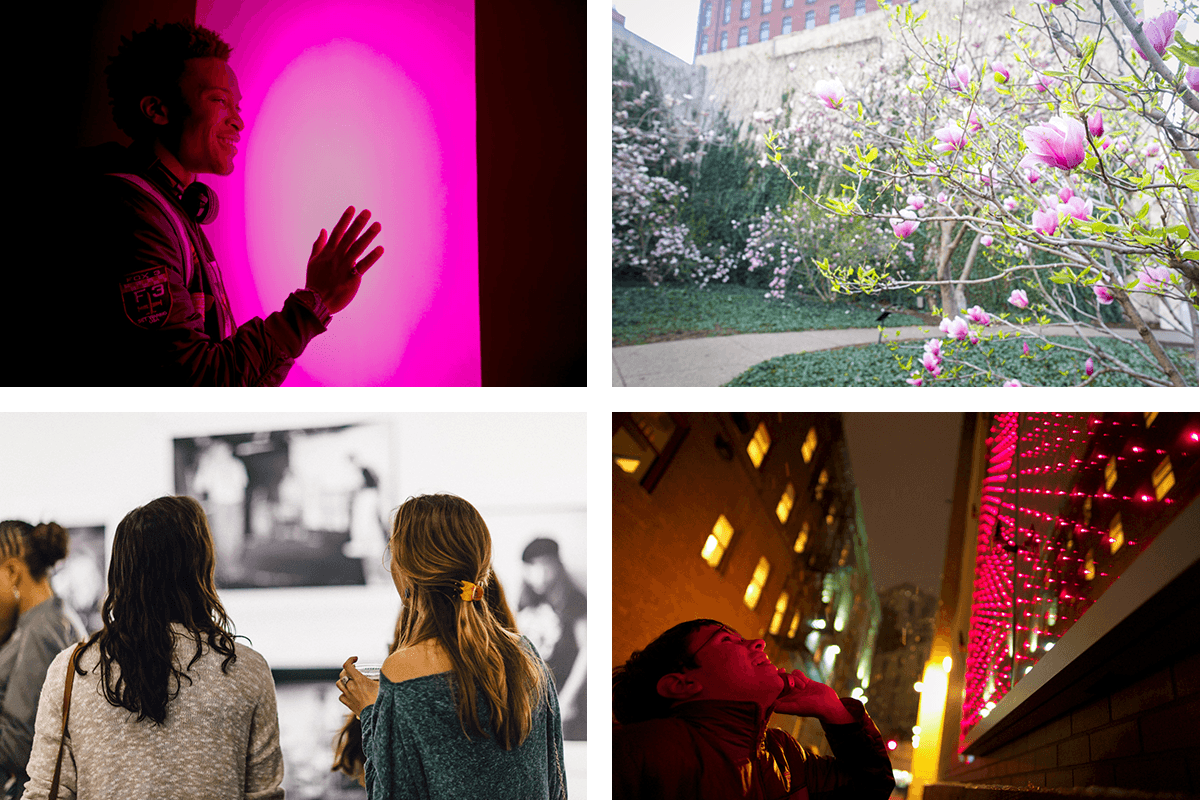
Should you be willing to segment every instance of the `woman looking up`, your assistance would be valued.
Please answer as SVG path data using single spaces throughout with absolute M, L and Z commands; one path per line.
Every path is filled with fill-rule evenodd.
M 370 799 L 401 797 L 434 800 L 486 797 L 496 800 L 559 800 L 566 797 L 561 723 L 551 675 L 528 640 L 513 630 L 512 618 L 491 566 L 491 538 L 483 519 L 469 502 L 451 495 L 426 495 L 409 499 L 397 510 L 390 543 L 392 576 L 404 604 L 395 651 L 384 662 L 379 683 L 364 677 L 348 658 L 338 682 L 342 702 L 361 718 L 366 784 Z
M 49 575 L 51 568 L 68 555 L 69 533 L 61 526 L 51 522 L 33 526 L 21 520 L 0 521 L 0 798 L 19 798 L 27 780 L 26 770 L 34 737 L 34 724 L 39 695 L 49 666 L 56 655 L 86 634 L 78 616 L 52 591 Z
M 90 637 L 76 659 L 59 797 L 153 797 L 157 800 L 197 800 L 201 798 L 279 800 L 283 769 L 274 686 L 269 667 L 260 654 L 234 640 L 232 625 L 217 595 L 214 580 L 215 559 L 212 536 L 202 506 L 190 497 L 162 497 L 128 513 L 116 528 L 108 577 L 108 591 L 102 609 L 103 629 Z M 73 651 L 64 651 L 52 662 L 38 709 L 26 800 L 47 798 L 60 746 L 65 676 Z

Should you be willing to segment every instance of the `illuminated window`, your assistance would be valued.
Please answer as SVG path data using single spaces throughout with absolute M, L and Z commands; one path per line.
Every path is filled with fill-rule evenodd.
M 802 454 L 806 463 L 810 462 L 818 443 L 815 427 L 811 427 L 802 446 Z
M 828 482 L 828 471 L 823 469 L 819 475 L 817 484 L 814 490 L 814 495 L 817 500 L 822 500 L 824 489 Z
M 1107 464 L 1105 470 L 1105 480 L 1106 490 L 1111 490 L 1115 484 L 1117 479 L 1117 475 L 1116 456 L 1111 456 Z
M 1090 581 L 1094 579 L 1096 574 L 1094 560 L 1094 551 L 1089 549 L 1085 562 L 1083 574 L 1085 580 Z
M 781 523 L 786 523 L 794 504 L 795 490 L 793 484 L 789 482 L 777 505 L 776 512 L 778 518 Z
M 1145 427 L 1148 428 L 1152 425 L 1158 415 L 1159 412 L 1143 412 L 1145 421 Z
M 787 34 L 792 32 L 792 16 L 784 16 L 781 31 L 782 34 Z
M 728 547 L 733 535 L 734 529 L 722 513 L 718 518 L 711 533 L 702 550 L 701 555 L 710 566 L 716 568 L 720 563 Z
M 788 630 L 788 638 L 794 638 L 797 632 L 800 621 L 800 613 L 798 609 L 794 614 Z
M 1154 471 L 1152 478 L 1155 488 L 1157 500 L 1161 500 L 1175 484 L 1175 481 L 1169 456 L 1165 456 L 1163 460 Z
M 795 553 L 802 553 L 805 549 L 809 533 L 809 524 L 807 520 L 802 525 L 801 529 L 795 541 L 793 548 Z
M 1110 554 L 1115 554 L 1125 542 L 1124 537 L 1122 524 L 1120 514 L 1116 513 L 1110 523 L 1109 530 Z
M 834 522 L 836 511 L 837 509 L 836 504 L 831 504 L 828 512 L 825 519 L 827 526 L 832 526 Z
M 771 440 L 765 422 L 760 422 L 753 437 L 747 446 L 747 452 L 754 466 L 758 468 L 761 464 L 771 445 Z
M 1092 509 L 1092 497 L 1090 496 L 1084 500 L 1083 509 L 1083 521 L 1085 525 L 1090 524 Z
M 768 630 L 773 635 L 777 634 L 781 628 L 784 616 L 786 612 L 789 598 L 788 593 L 785 591 L 780 594 L 775 607 L 775 612 Z
M 755 569 L 751 581 L 745 590 L 744 599 L 745 605 L 752 610 L 756 608 L 761 596 L 762 589 L 766 582 L 770 571 L 770 565 L 768 561 L 765 557 L 761 557 Z
M 669 445 L 678 443 L 680 437 L 676 437 L 677 432 L 682 434 L 678 426 L 668 413 L 632 413 L 614 420 L 620 423 L 613 435 L 612 453 L 614 462 L 621 470 L 640 482 L 645 478 L 659 456 L 674 450 Z

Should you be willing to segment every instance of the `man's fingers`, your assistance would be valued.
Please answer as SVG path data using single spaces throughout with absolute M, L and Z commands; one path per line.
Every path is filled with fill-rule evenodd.
M 312 256 L 314 256 L 318 254 L 322 248 L 326 235 L 326 231 L 322 229 L 317 239 L 314 243 Z
M 363 210 L 349 227 L 345 234 L 339 243 L 339 247 L 348 252 L 350 248 L 370 218 L 370 210 Z
M 352 206 L 346 210 L 338 221 L 330 235 L 329 241 L 333 242 L 335 246 L 339 242 L 353 218 L 354 211 L 354 207 Z
M 357 272 L 361 275 L 365 273 L 384 253 L 384 249 L 381 245 L 374 250 L 364 259 L 357 264 Z
M 357 260 L 359 257 L 369 246 L 372 240 L 377 236 L 381 229 L 380 223 L 376 222 L 351 246 L 346 255 L 352 260 Z

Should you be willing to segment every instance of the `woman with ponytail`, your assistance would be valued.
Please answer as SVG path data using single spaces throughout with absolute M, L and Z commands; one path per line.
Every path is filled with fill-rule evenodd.
M 59 797 L 152 797 L 158 800 L 195 800 L 199 798 L 281 800 L 283 768 L 274 686 L 269 667 L 260 654 L 234 640 L 231 623 L 217 595 L 214 580 L 215 558 L 212 536 L 202 506 L 191 497 L 162 497 L 128 513 L 116 527 L 108 576 L 108 591 L 102 607 L 103 629 L 91 636 L 76 656 L 68 649 L 51 663 L 38 709 L 26 800 L 41 800 L 48 797 L 62 738 L 64 684 L 68 668 L 75 672 L 65 744 Z
M 21 520 L 0 521 L 0 798 L 19 798 L 27 780 L 26 770 L 34 737 L 34 725 L 39 695 L 50 663 L 63 649 L 82 639 L 86 633 L 77 615 L 52 591 L 49 575 L 51 568 L 68 555 L 69 533 L 55 522 L 33 526 Z
M 511 612 L 491 565 L 491 536 L 475 507 L 453 495 L 426 495 L 409 499 L 397 510 L 390 542 L 392 576 L 403 603 L 394 650 L 383 664 L 379 683 L 367 678 L 355 667 L 356 656 L 347 660 L 338 682 L 342 702 L 360 719 L 365 782 L 370 799 L 398 797 L 443 800 L 483 797 L 496 800 L 559 800 L 566 797 L 560 715 L 550 673 L 528 640 L 517 633 Z

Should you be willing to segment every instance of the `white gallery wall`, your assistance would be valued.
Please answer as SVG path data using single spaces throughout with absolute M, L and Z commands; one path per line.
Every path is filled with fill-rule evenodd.
M 232 412 L 228 413 L 0 413 L 0 519 L 18 518 L 34 523 L 51 520 L 69 527 L 104 525 L 109 546 L 117 523 L 129 510 L 159 496 L 175 493 L 173 438 L 374 423 L 386 431 L 390 463 L 381 490 L 389 511 L 411 495 L 445 491 L 463 496 L 480 510 L 493 535 L 493 563 L 514 608 L 520 588 L 520 550 L 534 535 L 549 534 L 559 541 L 562 559 L 576 583 L 585 590 L 586 424 L 583 413 L 445 413 L 381 414 Z M 275 669 L 338 667 L 349 655 L 358 655 L 363 662 L 383 659 L 400 606 L 394 588 L 356 586 L 226 590 L 220 594 L 239 634 L 245 634 Z

